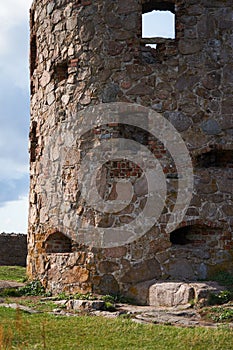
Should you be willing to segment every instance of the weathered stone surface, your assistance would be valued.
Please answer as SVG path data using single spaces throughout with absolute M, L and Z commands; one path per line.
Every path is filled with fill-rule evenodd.
M 126 272 L 122 278 L 122 282 L 131 283 L 137 283 L 137 282 L 150 280 L 154 278 L 159 278 L 161 275 L 160 265 L 156 259 L 149 259 L 151 260 L 144 261 L 140 263 L 134 264 L 129 271 Z
M 223 208 L 222 207 L 224 213 L 228 216 L 233 216 L 233 205 L 224 205 Z
M 174 278 L 179 280 L 182 279 L 191 279 L 195 278 L 195 275 L 192 267 L 192 263 L 187 260 L 189 259 L 176 258 L 178 259 L 174 259 L 170 265 L 168 272 Z
M 148 192 L 148 186 L 146 176 L 142 176 L 144 177 L 140 177 L 135 183 L 134 188 L 135 193 L 139 196 L 142 196 L 147 194 Z
M 226 65 L 223 69 L 223 83 L 226 84 L 233 84 L 233 69 L 232 65 Z
M 44 71 L 40 81 L 41 86 L 44 87 L 49 83 L 51 78 L 51 74 L 47 71 Z
M 170 307 L 188 303 L 195 298 L 195 294 L 194 289 L 192 286 L 180 283 L 172 282 L 166 282 L 162 283 L 157 283 L 149 287 L 149 305 L 156 306 L 156 307 L 161 306 L 165 306 Z
M 197 40 L 189 40 L 185 39 L 187 40 L 180 40 L 179 45 L 179 49 L 181 54 L 188 55 L 193 54 L 199 51 L 200 51 L 201 47 L 199 41 Z
M 70 98 L 69 95 L 63 95 L 61 99 L 64 105 L 66 106 L 68 103 Z
M 5 233 L 1 233 L 0 236 L 0 265 L 2 266 L 6 265 L 7 266 L 26 266 L 27 250 L 27 236 L 23 234 Z
M 55 101 L 55 97 L 54 92 L 50 92 L 52 93 L 49 93 L 47 97 L 47 101 L 48 105 L 53 105 L 51 104 Z
M 203 80 L 203 86 L 206 88 L 211 90 L 216 88 L 220 85 L 221 79 L 221 74 L 218 72 L 211 72 L 206 75 Z
M 137 4 L 134 0 L 130 0 L 126 3 L 127 2 L 120 2 L 119 7 L 119 14 L 127 14 L 132 12 L 136 12 L 138 8 L 137 5 Z
M 95 31 L 94 24 L 91 20 L 87 20 L 89 21 L 86 21 L 85 25 L 82 26 L 80 30 L 80 37 L 81 39 L 84 43 L 89 41 L 89 40 L 93 39 Z
M 218 135 L 222 131 L 217 122 L 218 121 L 212 120 L 214 119 L 209 119 L 209 120 L 202 122 L 201 127 L 204 132 L 209 135 Z
M 165 118 L 167 118 L 179 132 L 185 131 L 186 130 L 191 126 L 192 122 L 186 115 L 181 112 L 165 112 L 164 114 Z
M 175 87 L 178 91 L 182 92 L 186 90 L 186 89 L 190 89 L 194 88 L 194 87 L 200 80 L 201 79 L 197 76 L 192 74 L 194 73 L 190 71 L 188 75 L 185 71 L 185 73 L 178 77 L 177 81 L 176 82 Z M 178 114 L 178 112 L 172 112 L 177 114 Z M 184 113 L 179 113 L 181 114 L 183 114 Z
M 55 4 L 52 0 L 50 3 L 49 1 L 49 4 L 47 6 L 47 13 L 49 16 L 52 12 L 54 8 Z
M 138 304 L 141 305 L 148 305 L 149 299 L 149 288 L 156 283 L 156 280 L 152 279 L 154 280 L 145 281 L 140 283 L 137 283 L 130 287 L 127 294 L 131 298 Z
M 121 44 L 114 41 L 109 41 L 107 44 L 107 51 L 110 56 L 116 56 L 122 53 L 122 52 L 124 48 L 125 47 Z
M 66 23 L 67 30 L 74 30 L 77 24 L 77 18 L 75 17 L 73 18 L 68 18 L 67 22 Z M 92 32 L 92 35 L 94 35 L 94 29 Z
M 124 257 L 126 255 L 126 251 L 127 251 L 126 247 L 122 247 L 124 246 L 120 247 L 108 248 L 104 249 L 104 255 L 107 257 L 117 258 Z
M 119 286 L 116 280 L 113 275 L 107 274 L 105 274 L 101 279 L 99 286 L 98 284 L 98 289 L 97 289 L 100 293 L 105 295 L 110 294 L 117 294 L 119 291 Z
M 148 95 L 152 95 L 154 91 L 153 88 L 150 87 L 143 83 L 140 83 L 135 86 L 136 87 L 131 88 L 128 92 L 129 95 L 135 95 L 144 96 L 145 94 Z
M 0 279 L 0 290 L 9 289 L 9 288 L 16 289 L 24 286 L 25 284 L 23 283 L 11 281 L 1 281 Z
M 66 305 L 67 309 L 78 310 L 82 311 L 99 310 L 103 310 L 105 306 L 105 302 L 100 300 L 69 300 Z
M 149 288 L 149 305 L 159 307 L 170 307 L 187 304 L 194 300 L 197 302 L 201 300 L 207 301 L 208 298 L 211 293 L 219 294 L 224 288 L 220 286 L 215 282 L 206 282 L 192 283 L 170 282 L 162 282 L 153 284 Z
M 196 283 L 191 283 L 191 284 L 195 291 L 195 300 L 198 301 L 203 300 L 203 298 L 206 302 L 210 294 L 218 294 L 226 288 L 219 285 L 215 282 L 209 281 L 210 282 L 206 282 L 200 283 L 202 282 Z
M 63 273 L 62 277 L 66 282 L 66 283 L 70 284 L 78 282 L 82 283 L 87 281 L 89 277 L 89 271 L 88 271 L 84 268 L 79 266 L 75 266 L 71 269 L 67 270 Z
M 233 102 L 231 98 L 225 98 L 227 99 L 223 99 L 222 104 L 222 113 L 227 115 L 232 114 L 233 110 Z
M 199 310 L 197 309 L 190 308 L 190 304 L 182 305 L 175 307 L 157 308 L 153 306 L 144 306 L 126 305 L 124 304 L 117 307 L 117 311 L 113 312 L 99 311 L 95 311 L 92 313 L 96 316 L 100 316 L 110 318 L 114 318 L 122 315 L 123 314 L 130 315 L 131 320 L 136 323 L 145 324 L 156 324 L 173 325 L 183 327 L 197 327 L 218 328 L 222 324 L 209 321 L 207 322 L 202 318 Z M 227 325 L 232 328 L 232 323 Z
M 98 267 L 100 272 L 106 274 L 106 273 L 110 273 L 115 271 L 119 269 L 119 265 L 117 263 L 109 261 L 102 261 L 100 262 Z
M 119 91 L 119 89 L 118 85 L 114 84 L 110 84 L 108 85 L 107 85 L 103 92 L 102 96 L 102 100 L 104 103 L 115 102 L 117 98 L 117 95 Z

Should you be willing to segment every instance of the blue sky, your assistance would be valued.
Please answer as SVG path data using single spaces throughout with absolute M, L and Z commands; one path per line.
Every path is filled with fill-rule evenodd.
M 29 90 L 28 53 L 28 11 L 32 0 L 0 0 L 1 7 L 0 16 L 0 170 L 0 232 L 21 232 L 26 233 L 27 228 L 28 184 L 29 180 L 28 169 L 28 139 L 29 117 Z
M 27 232 L 28 196 L 29 177 L 28 154 L 29 109 L 29 10 L 32 0 L 0 0 L 1 9 L 0 12 L 0 170 L 0 232 Z M 145 14 L 143 24 L 143 36 L 159 36 L 172 37 L 174 25 L 171 14 L 159 19 L 150 14 Z

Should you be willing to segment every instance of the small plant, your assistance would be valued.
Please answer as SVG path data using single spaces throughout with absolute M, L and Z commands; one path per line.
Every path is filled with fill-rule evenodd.
M 101 299 L 107 303 L 108 302 L 113 304 L 114 302 L 115 304 L 116 299 L 117 298 L 111 295 L 105 295 L 104 297 L 103 295 Z
M 78 300 L 95 300 L 98 298 L 95 296 L 91 293 L 84 294 L 80 293 L 76 293 L 72 298 Z
M 20 295 L 23 296 L 46 296 L 46 292 L 44 287 L 42 285 L 40 281 L 36 280 L 34 280 L 25 285 L 25 286 L 18 289 Z
M 214 307 L 212 308 L 203 310 L 205 318 L 212 320 L 216 322 L 232 322 L 233 320 L 233 309 L 229 308 L 218 307 Z
M 233 310 L 231 309 L 227 309 L 223 310 L 218 316 L 216 316 L 218 322 L 225 321 L 229 321 L 229 322 L 233 321 Z
M 195 306 L 198 302 L 198 300 L 196 299 L 191 299 L 189 302 L 191 308 L 194 308 Z
M 71 294 L 67 294 L 64 292 L 62 292 L 52 298 L 54 300 L 68 300 L 72 299 L 79 300 L 95 300 L 98 298 L 91 293 L 84 294 L 80 293 L 77 293 L 73 295 Z
M 61 293 L 60 293 L 53 297 L 53 300 L 69 300 L 70 299 L 70 295 L 68 295 L 64 292 L 63 292 Z
M 231 291 L 225 290 L 227 291 L 222 291 L 218 294 L 210 293 L 209 297 L 208 298 L 208 305 L 221 305 L 229 302 L 233 297 L 233 293 Z
M 105 311 L 113 312 L 116 311 L 116 308 L 114 304 L 108 301 L 105 301 L 105 306 L 104 307 Z

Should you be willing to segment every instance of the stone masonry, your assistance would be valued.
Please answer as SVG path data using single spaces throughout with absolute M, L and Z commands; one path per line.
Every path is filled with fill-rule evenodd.
M 9 233 L 1 233 L 0 236 L 0 266 L 2 265 L 17 266 L 26 266 L 27 250 L 27 235 L 23 234 Z
M 135 297 L 138 284 L 148 281 L 165 280 L 192 281 L 209 278 L 219 270 L 233 271 L 233 197 L 233 101 L 232 97 L 233 79 L 233 0 L 127 0 L 34 0 L 30 11 L 31 41 L 30 69 L 31 73 L 31 109 L 30 154 L 31 176 L 28 244 L 28 273 L 31 278 L 39 278 L 45 287 L 55 293 L 63 291 L 74 292 L 119 293 Z M 116 247 L 96 248 L 82 244 L 74 238 L 80 227 L 117 227 L 130 222 L 143 210 L 147 196 L 147 183 L 139 166 L 131 161 L 114 159 L 103 165 L 100 178 L 100 191 L 104 200 L 116 199 L 116 183 L 118 179 L 129 178 L 135 192 L 130 204 L 119 213 L 107 215 L 87 206 L 80 196 L 80 183 L 77 174 L 82 157 L 102 140 L 119 136 L 137 141 L 148 147 L 161 164 L 167 182 L 167 195 L 159 226 L 153 227 L 143 236 L 131 243 Z M 87 107 L 114 102 L 126 102 L 150 108 L 168 120 L 181 135 L 191 155 L 194 171 L 194 187 L 192 201 L 181 224 L 170 234 L 166 233 L 165 227 L 177 197 L 178 179 L 176 166 L 164 144 L 143 130 L 123 124 L 97 125 L 72 147 L 65 148 L 64 122 L 71 116 L 83 110 Z M 157 38 L 150 39 L 142 38 L 142 14 L 153 10 L 167 10 L 175 13 L 175 39 Z M 157 44 L 156 49 L 149 47 L 147 43 Z M 55 177 L 57 186 L 52 182 Z M 47 144 L 51 145 L 48 153 Z

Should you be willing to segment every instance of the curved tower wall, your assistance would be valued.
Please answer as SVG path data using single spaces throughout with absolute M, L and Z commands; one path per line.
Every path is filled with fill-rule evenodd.
M 31 82 L 31 128 L 30 133 L 31 179 L 28 247 L 28 273 L 31 278 L 39 278 L 47 288 L 53 291 L 116 293 L 120 292 L 137 297 L 135 285 L 148 280 L 165 278 L 178 279 L 195 279 L 210 277 L 217 269 L 232 270 L 232 225 L 233 221 L 232 204 L 232 86 L 233 82 L 232 67 L 233 6 L 231 1 L 182 1 L 96 0 L 56 1 L 34 0 L 31 9 L 31 51 L 30 60 Z M 74 212 L 83 226 L 89 225 L 111 227 L 113 220 L 111 215 L 106 217 L 86 206 L 80 196 L 80 184 L 77 177 L 79 165 L 84 151 L 94 146 L 103 135 L 122 135 L 127 138 L 135 137 L 135 129 L 122 129 L 122 125 L 109 125 L 97 128 L 65 153 L 62 147 L 62 123 L 87 107 L 114 102 L 136 103 L 153 109 L 175 126 L 184 140 L 192 158 L 194 169 L 194 184 L 193 197 L 186 215 L 175 232 L 170 235 L 165 232 L 166 215 L 174 204 L 172 199 L 177 193 L 177 180 L 173 166 L 169 167 L 169 156 L 164 146 L 141 131 L 137 130 L 139 136 L 161 162 L 167 178 L 169 195 L 159 228 L 153 228 L 145 235 L 132 243 L 116 247 L 99 249 L 81 244 L 75 238 Z M 141 36 L 142 11 L 146 12 L 150 6 L 156 9 L 174 9 L 176 18 L 176 39 L 157 39 L 157 49 L 145 46 L 145 40 Z M 125 165 L 123 176 L 128 173 L 133 182 L 136 192 L 132 208 L 120 213 L 117 223 L 127 223 L 137 215 L 145 200 L 147 186 L 140 180 L 141 172 L 130 164 Z M 118 167 L 123 166 L 121 162 L 109 164 L 109 178 L 119 177 Z M 57 188 L 51 185 L 51 170 L 61 175 Z M 112 180 L 110 196 L 114 199 L 114 182 Z

